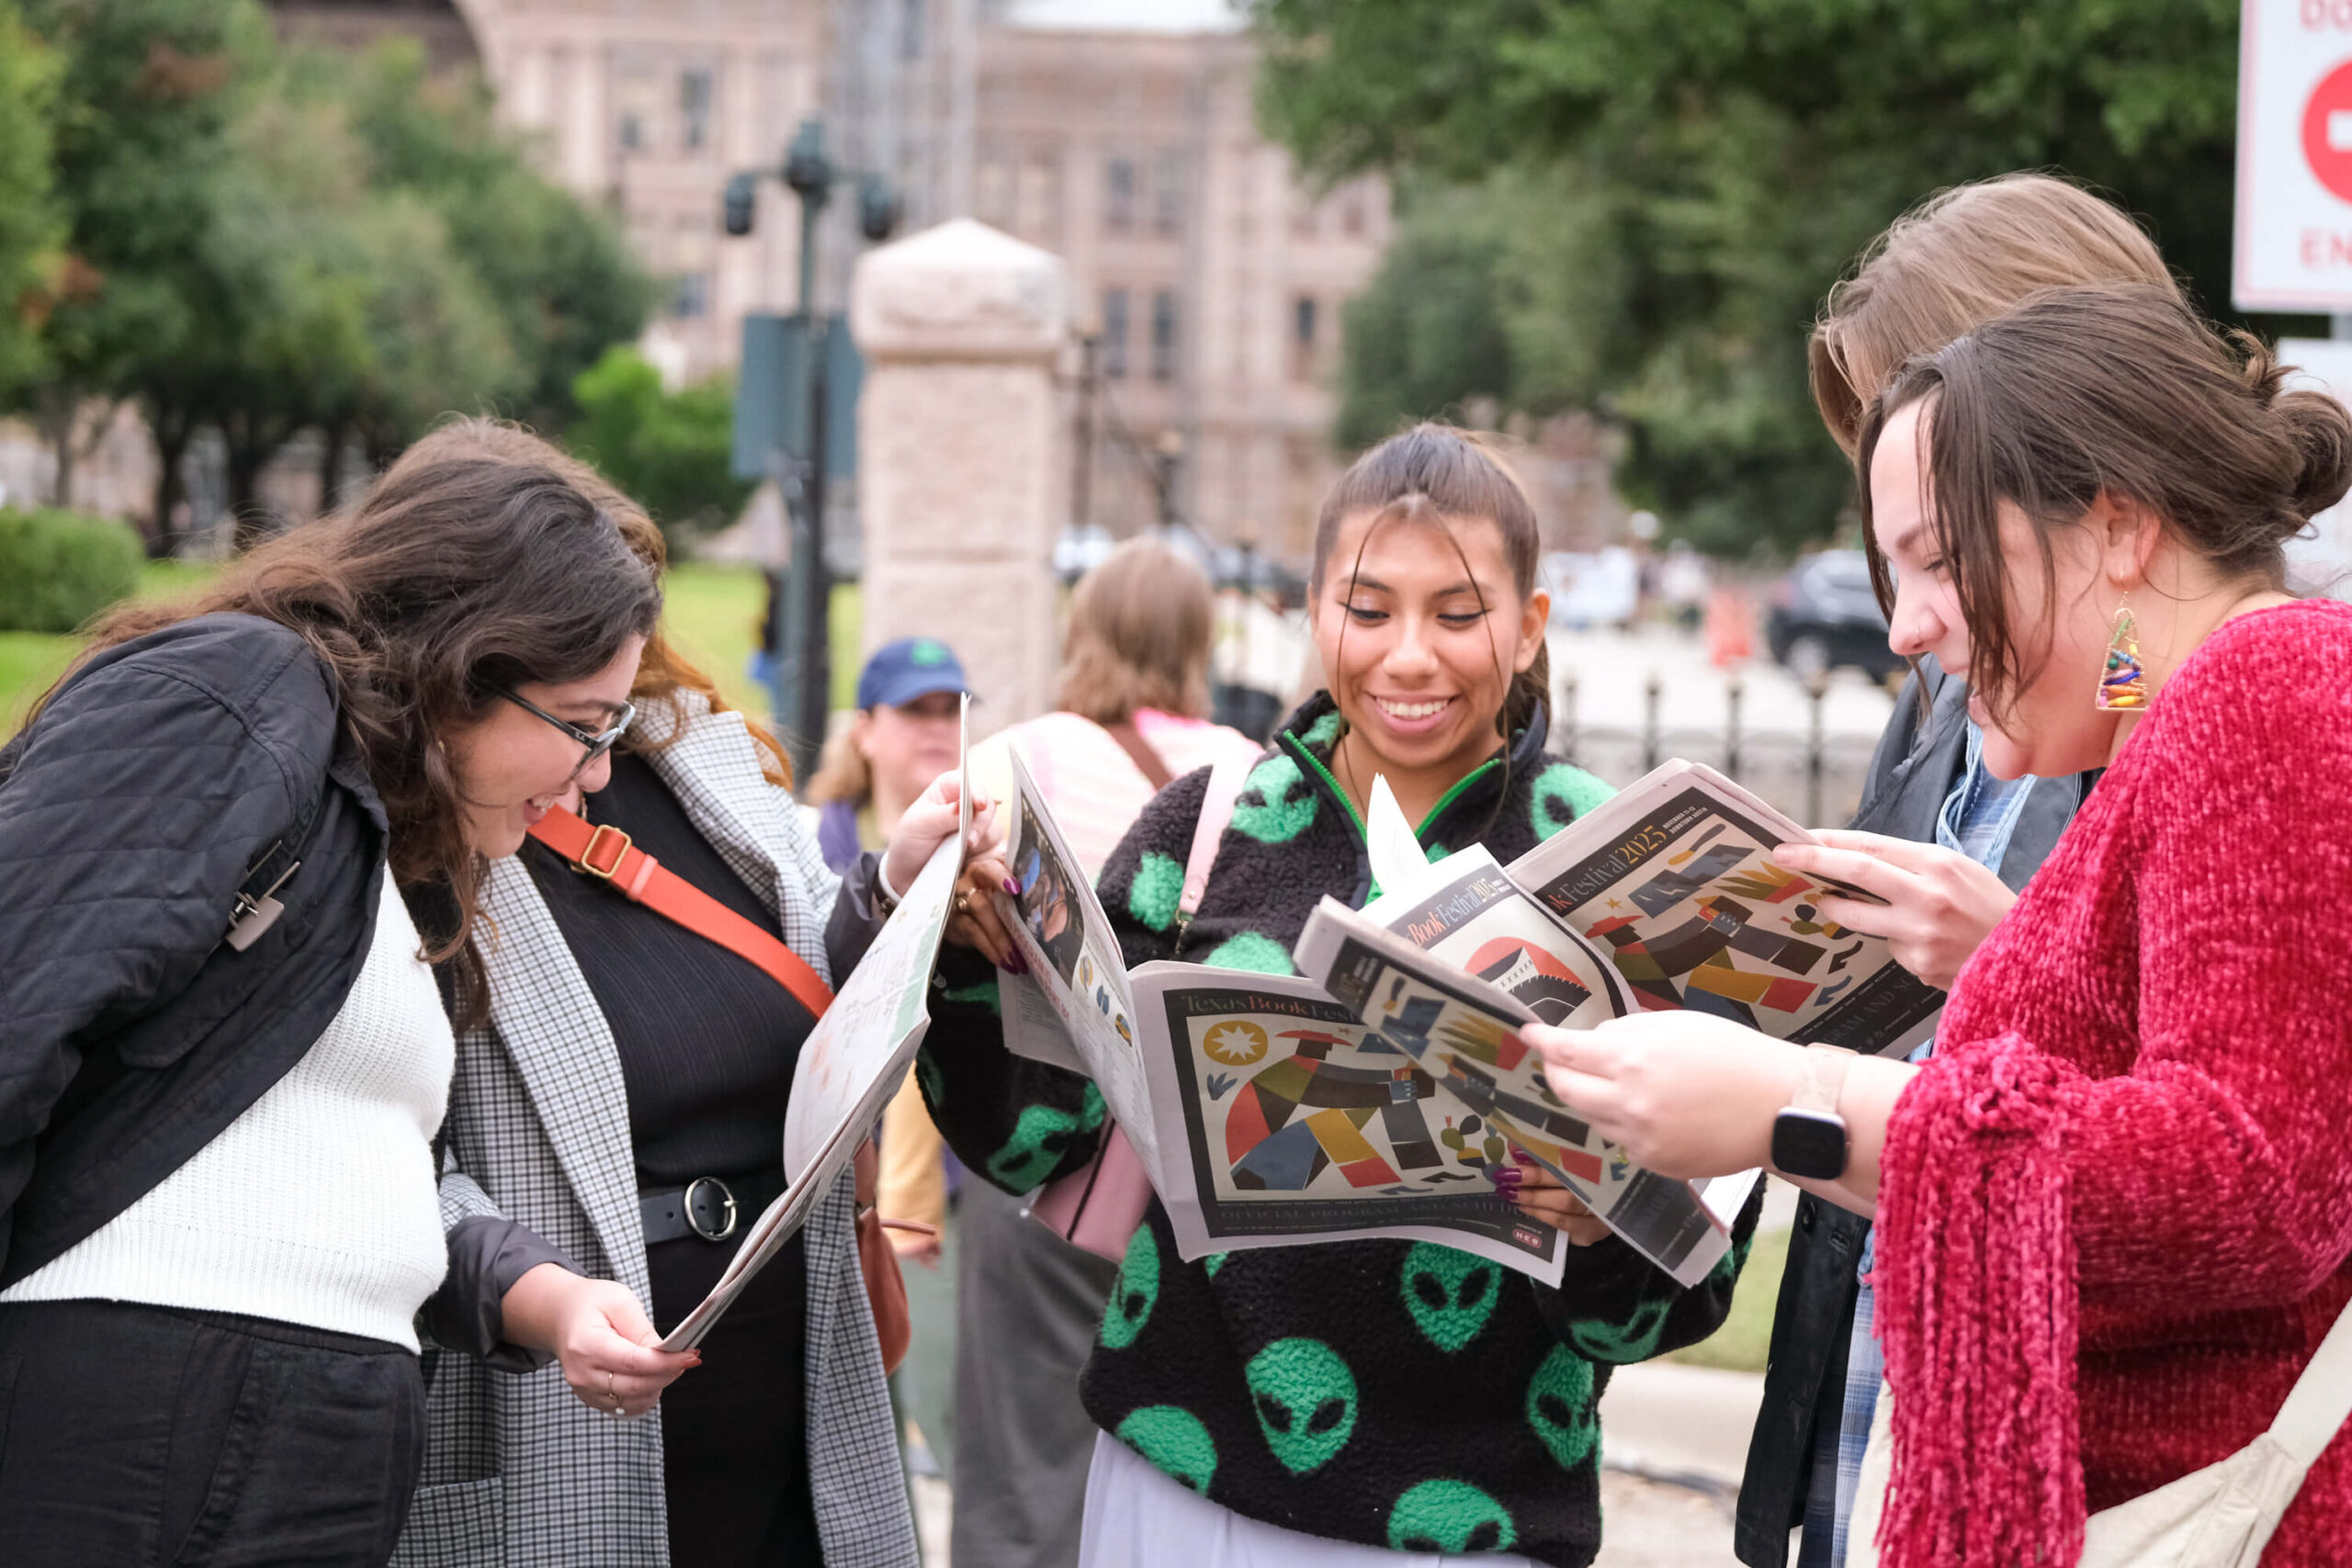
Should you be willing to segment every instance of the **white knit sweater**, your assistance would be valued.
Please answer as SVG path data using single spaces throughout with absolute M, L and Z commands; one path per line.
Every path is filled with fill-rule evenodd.
M 99 1230 L 1 1294 L 2 1302 L 105 1299 L 227 1312 L 353 1334 L 417 1348 L 413 1318 L 447 1270 L 430 1142 L 443 1117 L 455 1055 L 452 1036 L 415 930 L 387 873 L 371 949 L 339 1013 L 299 1063 L 189 1161 Z

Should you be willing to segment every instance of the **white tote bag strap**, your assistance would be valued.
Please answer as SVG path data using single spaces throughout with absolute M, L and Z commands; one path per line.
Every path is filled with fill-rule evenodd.
M 2352 1416 L 2352 1303 L 2347 1303 L 2287 1398 L 2270 1429 L 2270 1436 L 2301 1466 L 2308 1471 Z

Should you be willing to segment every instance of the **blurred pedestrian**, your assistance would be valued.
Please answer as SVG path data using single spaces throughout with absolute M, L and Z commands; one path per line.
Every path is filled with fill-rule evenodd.
M 2209 1551 L 2166 1560 L 2309 1568 L 2339 1562 L 2352 1521 L 2352 1379 L 2342 1367 L 2310 1387 L 2279 1446 L 2266 1435 L 2352 1295 L 2352 1156 L 2335 1111 L 2352 1061 L 2343 1020 L 2352 1010 L 2352 853 L 2331 826 L 2352 813 L 2352 608 L 2284 593 L 2284 542 L 2352 486 L 2352 415 L 2324 392 L 2282 390 L 2288 373 L 2251 339 L 2222 342 L 2165 283 L 2050 290 L 1906 366 L 1867 416 L 1860 438 L 1864 530 L 1897 651 L 1966 671 L 1991 773 L 2051 781 L 2104 766 L 2097 792 L 2021 896 L 1959 972 L 1932 1059 L 1917 1066 L 1776 1042 L 1725 1020 L 1659 1012 L 1577 1033 L 1530 1027 L 1557 1094 L 1645 1166 L 1690 1178 L 1771 1163 L 1839 1205 L 1876 1215 L 1876 1329 L 1885 1355 L 1894 1476 L 1875 1559 L 1901 1568 L 2084 1561 L 2086 1517 L 2181 1483 L 2158 1515 L 2203 1524 Z M 1878 892 L 1923 874 L 1921 849 L 1891 842 L 1871 849 L 1783 846 L 1781 863 Z M 1871 929 L 1882 913 L 1860 898 L 1821 897 L 1818 919 Z M 2261 1441 L 2233 1487 L 2198 1474 Z M 1884 1476 L 1875 1431 L 1863 1477 Z
M 1073 1568 L 1079 1559 L 1081 1514 L 1096 1430 L 1077 1392 L 1116 1268 L 1026 1218 L 1022 1199 L 975 1180 L 957 1197 L 957 1418 L 952 1560 L 957 1568 Z M 1262 749 L 1238 731 L 1206 721 L 1213 606 L 1208 579 L 1191 558 L 1153 539 L 1125 542 L 1080 581 L 1071 604 L 1057 710 L 999 732 L 973 750 L 975 788 L 993 800 L 1012 800 L 1012 754 L 1018 751 L 1091 884 L 1153 796 L 1171 780 L 1227 758 L 1253 761 Z
M 593 786 L 561 800 L 519 856 L 492 872 L 483 905 L 497 925 L 487 1019 L 459 1036 L 441 1195 L 452 1268 L 426 1318 L 445 1349 L 431 1391 L 431 1450 L 401 1561 L 481 1568 L 595 1551 L 616 1562 L 715 1568 L 799 1568 L 831 1560 L 911 1565 L 915 1550 L 872 1315 L 854 1242 L 853 1179 L 846 1175 L 692 1353 L 653 1348 L 718 1282 L 754 1220 L 786 1187 L 779 1151 L 798 1051 L 826 1000 L 872 940 L 874 902 L 843 901 L 788 795 L 789 765 L 772 733 L 728 708 L 709 679 L 656 633 L 628 694 L 639 717 Z M 662 537 L 641 510 L 593 472 L 514 427 L 468 421 L 435 437 L 523 470 L 553 469 L 593 496 L 651 572 L 664 566 Z M 792 987 L 656 900 L 623 894 L 649 863 L 787 950 L 803 980 Z M 908 806 L 888 852 L 854 861 L 848 875 L 904 888 L 956 818 L 937 796 Z
M 1854 275 L 1834 290 L 1811 342 L 1812 386 L 1825 423 L 1848 455 L 1855 456 L 1865 407 L 1909 357 L 1934 351 L 2047 286 L 2109 281 L 2172 282 L 2154 245 L 2127 215 L 2076 185 L 2027 173 L 1962 186 L 1937 197 L 1898 220 L 1865 251 Z M 1968 683 L 1927 655 L 1917 659 L 1872 759 L 1851 833 L 1825 835 L 1838 844 L 1910 855 L 1918 871 L 1887 890 L 1895 902 L 1883 918 L 1908 928 L 1900 955 L 1933 983 L 1945 987 L 2054 846 L 2097 776 L 2001 780 L 1984 764 L 1984 732 L 1970 716 Z M 1735 1550 L 1752 1568 L 1782 1568 L 1792 1524 L 1804 1527 L 1798 1568 L 1843 1568 L 1860 1468 L 1883 1367 L 1873 1328 L 1870 1224 L 1865 1217 L 1810 1195 L 1801 1199 L 1776 1311 L 1766 1382 L 1741 1493 Z
M 1738 1216 L 1736 1250 L 1704 1281 L 1686 1290 L 1615 1238 L 1562 1188 L 1515 1165 L 1489 1173 L 1498 1190 L 1579 1247 L 1558 1290 L 1442 1245 L 1376 1239 L 1239 1251 L 1185 1263 L 1157 1201 L 1134 1235 L 1080 1391 L 1097 1431 L 1080 1560 L 1090 1568 L 1194 1568 L 1204 1562 L 1427 1566 L 1451 1551 L 1582 1568 L 1600 1544 L 1597 1402 L 1612 1367 L 1702 1338 L 1722 1322 L 1758 1204 Z M 1288 974 L 1292 944 L 1324 896 L 1362 905 L 1373 886 L 1363 819 L 1375 779 L 1385 777 L 1430 852 L 1480 842 L 1507 863 L 1608 795 L 1606 785 L 1545 752 L 1549 597 L 1537 583 L 1537 522 L 1524 490 L 1476 436 L 1428 423 L 1386 440 L 1355 462 L 1323 505 L 1313 557 L 1314 626 L 1329 687 L 1290 718 L 1238 796 L 1194 917 L 1177 920 L 1182 882 L 1210 777 L 1200 769 L 1159 792 L 1107 862 L 1100 891 L 1129 965 L 1170 958 Z M 949 953 L 917 1077 L 967 1162 L 1008 1191 L 1027 1190 L 1092 1158 L 1103 1113 L 1100 1092 L 1080 1076 L 1007 1055 L 988 973 Z M 966 870 L 981 948 L 1001 960 L 1012 953 L 985 892 L 1003 886 L 1002 858 L 986 857 Z
M 175 1561 L 380 1565 L 393 1551 L 423 1459 L 425 1394 L 413 1320 L 446 1271 L 431 1141 L 442 1124 L 454 1043 L 427 958 L 447 963 L 460 1019 L 481 1016 L 487 976 L 472 937 L 488 880 L 511 864 L 528 828 L 575 780 L 601 784 L 661 593 L 607 513 L 559 473 L 485 462 L 426 441 L 379 482 L 353 515 L 298 528 L 254 551 L 189 605 L 127 605 L 99 624 L 88 652 L 0 755 L 0 1532 L 10 1568 Z M 438 894 L 452 918 L 421 938 L 402 895 Z

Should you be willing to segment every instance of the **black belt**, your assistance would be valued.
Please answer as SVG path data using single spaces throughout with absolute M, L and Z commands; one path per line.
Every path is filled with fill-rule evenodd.
M 780 1169 L 726 1179 L 704 1177 L 680 1187 L 640 1190 L 640 1210 L 645 1243 L 648 1247 L 692 1235 L 712 1243 L 731 1239 L 747 1228 L 787 1186 Z

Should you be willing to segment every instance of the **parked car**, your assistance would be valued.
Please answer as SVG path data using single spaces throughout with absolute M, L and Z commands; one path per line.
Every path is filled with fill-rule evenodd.
M 1874 597 L 1864 554 L 1859 550 L 1832 550 L 1804 558 L 1776 586 L 1766 628 L 1767 645 L 1774 660 L 1803 680 L 1841 666 L 1859 668 L 1879 680 L 1905 668 L 1905 661 L 1887 646 L 1887 622 Z

